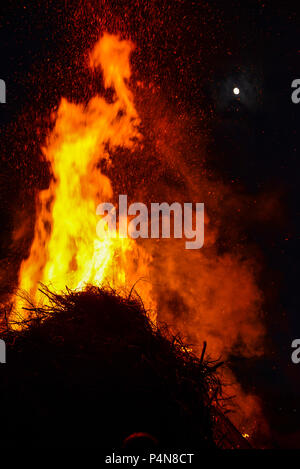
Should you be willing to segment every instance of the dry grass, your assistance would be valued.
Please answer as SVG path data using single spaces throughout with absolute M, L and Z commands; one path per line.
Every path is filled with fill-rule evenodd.
M 2 336 L 7 342 L 7 363 L 0 380 L 2 397 L 7 403 L 9 411 L 2 418 L 2 423 L 7 418 L 7 431 L 3 438 L 7 445 L 13 445 L 15 432 L 23 431 L 26 444 L 37 446 L 77 446 L 120 447 L 124 438 L 133 432 L 145 431 L 157 438 L 161 447 L 203 448 L 214 447 L 213 434 L 213 409 L 221 396 L 221 386 L 216 371 L 220 363 L 210 362 L 205 355 L 205 345 L 201 357 L 195 356 L 181 338 L 173 335 L 165 324 L 152 324 L 140 299 L 132 292 L 126 297 L 119 295 L 114 289 L 88 286 L 81 292 L 67 291 L 61 295 L 42 287 L 42 291 L 47 298 L 47 306 L 37 307 L 28 299 L 28 319 L 18 321 L 21 330 L 12 330 L 13 324 L 8 322 Z

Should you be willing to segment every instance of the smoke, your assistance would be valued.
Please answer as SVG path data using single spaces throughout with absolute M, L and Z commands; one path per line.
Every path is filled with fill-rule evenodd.
M 155 202 L 205 202 L 205 236 L 204 247 L 199 250 L 186 250 L 184 240 L 173 239 L 143 240 L 140 244 L 152 259 L 148 275 L 152 286 L 152 297 L 157 305 L 158 319 L 167 322 L 174 330 L 183 334 L 194 349 L 200 353 L 203 341 L 207 341 L 208 354 L 214 359 L 222 359 L 229 362 L 232 355 L 249 359 L 263 354 L 265 330 L 262 315 L 263 296 L 258 286 L 260 267 L 255 248 L 248 242 L 245 234 L 249 221 L 249 198 L 244 194 L 236 192 L 230 187 L 214 177 L 213 169 L 206 164 L 206 144 L 209 140 L 204 123 L 201 129 L 201 120 L 183 112 L 177 116 L 160 95 L 153 96 L 150 86 L 137 92 L 137 108 L 143 125 L 144 145 L 142 154 L 127 155 L 131 160 L 131 171 L 127 176 L 130 180 L 135 174 L 136 184 L 127 183 L 132 190 L 131 196 L 133 200 L 146 203 Z M 268 432 L 258 397 L 243 390 L 228 366 L 223 373 L 226 396 L 235 396 L 232 419 L 241 431 L 251 435 L 259 426 Z M 257 218 L 261 217 L 261 207 L 257 211 Z M 255 220 L 256 215 L 251 213 L 251 221 Z M 119 168 L 117 160 L 115 170 Z

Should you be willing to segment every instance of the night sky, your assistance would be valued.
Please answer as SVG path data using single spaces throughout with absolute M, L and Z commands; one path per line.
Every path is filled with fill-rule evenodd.
M 32 227 L 34 222 L 34 195 L 36 190 L 46 187 L 49 181 L 48 167 L 40 157 L 40 148 L 49 127 L 50 111 L 56 109 L 62 95 L 73 101 L 87 101 L 98 84 L 86 85 L 86 71 L 81 66 L 83 54 L 97 39 L 101 31 L 118 32 L 125 38 L 130 38 L 137 46 L 132 59 L 134 73 L 141 81 L 149 79 L 174 115 L 190 114 L 193 123 L 191 133 L 195 141 L 198 126 L 205 137 L 205 166 L 207 173 L 230 187 L 246 201 L 258 201 L 260 213 L 254 216 L 255 206 L 245 203 L 242 211 L 227 216 L 219 250 L 226 249 L 231 227 L 239 226 L 241 244 L 254 247 L 261 267 L 257 274 L 257 282 L 263 294 L 262 316 L 267 332 L 264 356 L 246 360 L 232 353 L 231 366 L 245 390 L 254 391 L 262 399 L 263 410 L 271 430 L 265 444 L 272 447 L 300 447 L 300 366 L 291 362 L 291 341 L 300 337 L 299 270 L 297 261 L 299 252 L 299 160 L 297 156 L 297 127 L 300 104 L 293 104 L 291 98 L 291 82 L 300 77 L 299 56 L 299 30 L 295 2 L 289 1 L 151 1 L 60 1 L 20 2 L 8 0 L 1 5 L 0 45 L 1 49 L 0 78 L 6 81 L 8 103 L 0 105 L 0 213 L 2 222 L 0 236 L 1 295 L 4 299 L 16 285 L 16 276 L 21 259 L 28 250 L 31 240 L 25 239 L 16 246 L 12 242 L 12 233 L 22 216 L 29 217 Z M 233 87 L 239 87 L 240 95 L 233 95 Z

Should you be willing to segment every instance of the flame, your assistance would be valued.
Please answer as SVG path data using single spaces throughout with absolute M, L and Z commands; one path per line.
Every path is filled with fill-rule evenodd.
M 117 233 L 108 232 L 105 238 L 99 239 L 96 234 L 96 226 L 99 219 L 96 215 L 96 208 L 99 203 L 111 200 L 113 196 L 111 181 L 99 170 L 99 160 L 108 158 L 107 148 L 113 149 L 120 146 L 131 149 L 141 137 L 138 130 L 140 121 L 134 105 L 133 97 L 126 82 L 130 77 L 130 56 L 134 45 L 129 41 L 124 41 L 113 35 L 104 34 L 90 53 L 90 67 L 95 70 L 100 67 L 103 72 L 104 84 L 106 88 L 113 88 L 115 93 L 113 102 L 107 102 L 103 97 L 96 95 L 85 105 L 72 103 L 63 98 L 58 109 L 54 127 L 43 150 L 44 157 L 50 164 L 53 176 L 49 188 L 40 192 L 37 198 L 37 214 L 34 237 L 29 256 L 21 265 L 19 280 L 19 289 L 27 292 L 37 303 L 42 300 L 39 291 L 39 283 L 46 284 L 58 291 L 67 287 L 71 289 L 82 289 L 88 283 L 97 284 L 108 283 L 112 286 L 118 287 L 133 279 L 127 259 L 140 249 L 135 242 L 127 238 L 120 238 Z M 23 300 L 17 298 L 15 310 L 20 310 Z M 149 261 L 149 257 L 145 263 L 141 262 L 141 271 L 145 272 L 145 266 Z
M 259 316 L 260 293 L 256 285 L 251 263 L 241 261 L 237 253 L 219 254 L 216 245 L 219 228 L 212 228 L 207 219 L 206 236 L 206 251 L 182 254 L 181 247 L 173 241 L 164 246 L 163 255 L 149 239 L 147 252 L 135 241 L 128 238 L 120 238 L 117 233 L 109 232 L 105 238 L 99 239 L 96 233 L 97 221 L 96 208 L 99 203 L 111 201 L 114 195 L 111 180 L 99 170 L 99 162 L 104 159 L 109 160 L 108 147 L 111 151 L 119 147 L 133 149 L 141 137 L 139 130 L 140 121 L 128 83 L 131 75 L 130 56 L 133 50 L 133 44 L 114 35 L 104 34 L 89 54 L 89 67 L 95 71 L 102 70 L 104 87 L 114 89 L 114 100 L 109 102 L 97 94 L 86 104 L 74 104 L 63 98 L 55 115 L 55 124 L 42 151 L 51 168 L 52 178 L 48 189 L 41 191 L 36 197 L 36 220 L 33 240 L 28 258 L 23 261 L 19 275 L 19 289 L 28 293 L 36 304 L 46 300 L 39 292 L 39 283 L 47 284 L 56 291 L 66 289 L 82 289 L 87 284 L 109 284 L 116 287 L 131 287 L 140 277 L 148 277 L 150 272 L 157 282 L 152 291 L 151 283 L 142 284 L 140 294 L 147 308 L 153 308 L 158 302 L 161 319 L 174 324 L 196 344 L 208 339 L 210 354 L 227 357 L 236 344 L 241 342 L 244 347 L 242 355 L 247 357 L 260 353 L 260 345 L 263 329 Z M 153 107 L 153 122 L 158 156 L 165 164 L 158 164 L 148 183 L 150 193 L 154 192 L 153 185 L 167 165 L 181 171 L 182 178 L 190 189 L 191 199 L 208 200 L 214 211 L 218 210 L 219 200 L 225 199 L 226 189 L 218 180 L 215 186 L 202 175 L 201 184 L 194 184 L 191 170 L 178 155 L 182 144 L 180 137 L 184 133 L 183 143 L 187 143 L 186 129 L 178 127 L 181 121 L 171 115 L 170 124 L 154 101 L 151 83 L 150 102 L 146 107 L 148 115 Z M 230 373 L 234 395 L 238 395 L 242 406 L 243 420 L 252 420 L 256 414 L 261 426 L 260 405 L 253 395 L 246 395 Z M 15 297 L 15 314 L 19 315 L 25 300 Z M 186 199 L 186 194 L 176 194 L 176 200 Z M 146 168 L 149 155 L 143 154 L 143 163 Z M 253 435 L 248 424 L 245 439 Z M 151 265 L 152 253 L 157 265 Z M 236 421 L 237 428 L 243 428 L 242 423 Z M 237 209 L 230 203 L 228 209 Z M 153 312 L 150 319 L 156 319 Z

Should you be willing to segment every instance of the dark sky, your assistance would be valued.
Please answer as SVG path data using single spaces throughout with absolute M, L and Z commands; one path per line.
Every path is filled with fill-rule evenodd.
M 274 207 L 270 207 L 270 222 L 266 210 L 266 221 L 247 225 L 248 242 L 257 244 L 263 254 L 263 268 L 259 275 L 259 284 L 264 293 L 264 307 L 270 353 L 264 358 L 247 363 L 247 377 L 243 372 L 245 364 L 233 359 L 234 367 L 246 389 L 254 389 L 262 398 L 272 431 L 272 444 L 283 447 L 300 445 L 300 365 L 293 365 L 290 360 L 292 339 L 300 338 L 299 271 L 297 259 L 299 252 L 299 160 L 297 156 L 297 129 L 300 106 L 291 102 L 291 82 L 300 77 L 299 60 L 299 25 L 293 1 L 158 1 L 81 2 L 77 0 L 63 1 L 20 2 L 9 0 L 1 3 L 0 45 L 1 49 L 0 76 L 7 83 L 7 105 L 0 105 L 0 130 L 1 146 L 0 169 L 0 210 L 2 225 L 0 236 L 0 254 L 2 264 L 21 254 L 9 252 L 10 235 L 14 222 L 14 207 L 24 201 L 33 211 L 32 190 L 47 185 L 48 171 L 39 158 L 39 148 L 47 130 L 46 119 L 62 95 L 75 100 L 86 99 L 92 91 L 81 85 L 86 77 L 80 66 L 81 55 L 99 36 L 98 19 L 102 18 L 101 27 L 131 38 L 139 46 L 134 58 L 134 64 L 142 77 L 149 77 L 163 92 L 165 100 L 176 109 L 183 108 L 193 114 L 204 113 L 206 130 L 210 137 L 207 149 L 207 166 L 226 183 L 233 182 L 250 197 L 263 197 L 265 193 L 277 194 L 278 213 L 274 215 Z M 241 88 L 240 100 L 235 100 L 230 90 L 236 85 Z M 18 263 L 14 263 L 8 278 L 13 281 Z M 8 287 L 4 280 L 1 291 Z

